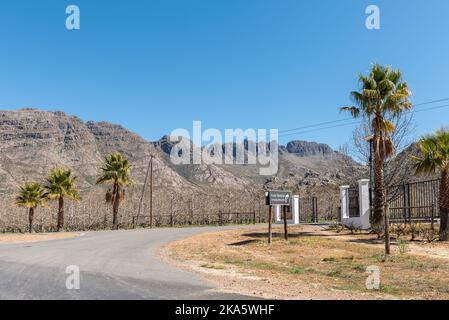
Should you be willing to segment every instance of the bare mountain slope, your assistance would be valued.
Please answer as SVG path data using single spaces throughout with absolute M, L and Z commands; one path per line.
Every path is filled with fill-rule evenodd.
M 155 185 L 159 188 L 169 188 L 175 192 L 192 191 L 199 189 L 237 189 L 245 190 L 252 187 L 259 189 L 266 183 L 267 177 L 259 175 L 257 165 L 175 165 L 171 163 L 169 156 L 173 144 L 165 137 L 155 142 L 151 143 L 121 126 L 105 122 L 85 122 L 74 116 L 69 116 L 62 112 L 53 112 L 30 109 L 24 109 L 15 111 L 0 111 L 0 190 L 4 193 L 14 192 L 19 184 L 32 180 L 41 181 L 51 167 L 60 166 L 72 169 L 79 178 L 80 187 L 86 190 L 93 186 L 105 155 L 115 151 L 123 153 L 133 164 L 133 178 L 137 186 L 142 185 L 150 154 L 155 155 L 154 166 Z M 360 176 L 366 169 L 350 158 L 332 150 L 329 146 L 312 142 L 292 141 L 286 146 L 279 147 L 279 170 L 273 182 L 274 185 L 295 188 L 299 186 L 336 185 L 351 181 Z
M 164 172 L 164 179 L 160 179 L 159 184 L 177 188 L 193 187 L 190 183 L 170 168 L 158 156 L 158 151 L 149 143 L 137 135 L 120 126 L 104 122 L 98 123 L 91 122 L 85 123 L 76 117 L 68 116 L 61 112 L 51 112 L 26 109 L 16 111 L 0 111 L 0 176 L 7 178 L 0 181 L 0 190 L 11 190 L 21 183 L 32 180 L 41 181 L 51 167 L 60 166 L 72 169 L 79 178 L 79 184 L 81 188 L 88 188 L 94 184 L 104 157 L 108 153 L 115 151 L 121 152 L 130 159 L 134 167 L 133 179 L 138 183 L 142 183 L 150 154 L 156 154 L 154 166 L 156 171 Z
M 350 157 L 335 151 L 328 145 L 304 141 L 290 141 L 286 146 L 279 146 L 279 169 L 275 177 L 263 176 L 259 174 L 260 165 L 251 165 L 247 164 L 241 165 L 178 165 L 175 169 L 189 181 L 206 182 L 212 185 L 218 182 L 222 185 L 232 186 L 245 185 L 245 183 L 254 183 L 259 186 L 265 184 L 268 179 L 273 187 L 287 187 L 295 189 L 299 189 L 304 186 L 316 186 L 337 185 L 351 183 L 367 175 L 367 167 L 356 162 Z M 169 141 L 169 137 L 166 136 L 154 143 L 155 147 L 166 155 L 167 161 L 172 149 L 176 144 Z M 256 155 L 259 150 L 250 148 L 252 142 L 245 141 L 242 147 L 246 154 L 252 150 L 256 150 Z M 231 157 L 235 160 L 237 145 L 233 144 L 229 150 L 233 150 Z M 196 148 L 190 140 L 182 139 L 191 149 Z M 225 145 L 222 145 L 222 152 L 225 153 Z
M 211 223 L 217 219 L 217 213 L 221 210 L 232 212 L 250 212 L 259 202 L 261 218 L 265 219 L 262 188 L 285 188 L 320 197 L 323 206 L 339 201 L 335 196 L 339 184 L 347 183 L 359 177 L 365 168 L 347 157 L 334 151 L 328 146 L 311 142 L 295 141 L 279 148 L 279 171 L 275 177 L 260 176 L 258 165 L 174 165 L 170 158 L 170 150 L 174 145 L 165 137 L 155 142 L 149 142 L 119 125 L 103 122 L 84 122 L 78 118 L 64 113 L 27 109 L 12 111 L 0 111 L 0 199 L 4 205 L 0 208 L 0 231 L 24 231 L 27 227 L 27 211 L 13 204 L 18 186 L 24 182 L 35 181 L 42 183 L 52 167 L 60 166 L 71 169 L 78 178 L 78 185 L 81 190 L 82 201 L 67 201 L 66 206 L 66 221 L 68 230 L 80 230 L 106 228 L 111 225 L 110 206 L 103 200 L 107 186 L 95 184 L 105 155 L 114 152 L 122 152 L 133 164 L 132 177 L 134 184 L 126 190 L 126 201 L 120 206 L 120 225 L 148 224 L 150 199 L 153 199 L 155 225 L 203 223 Z M 49 202 L 45 208 L 39 208 L 36 218 L 36 230 L 53 230 L 56 219 L 56 202 Z M 149 198 L 149 188 L 142 192 L 150 155 L 154 155 L 154 173 L 153 198 Z M 244 149 L 252 144 L 245 141 Z

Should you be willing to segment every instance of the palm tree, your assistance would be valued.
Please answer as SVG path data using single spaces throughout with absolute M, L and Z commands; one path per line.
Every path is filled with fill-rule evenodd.
M 113 214 L 113 229 L 118 229 L 118 218 L 117 220 L 119 206 L 120 202 L 124 200 L 125 192 L 124 188 L 132 183 L 130 175 L 131 171 L 131 164 L 119 153 L 113 153 L 105 157 L 105 161 L 101 169 L 103 174 L 98 179 L 96 183 L 101 184 L 107 182 L 112 182 L 112 191 L 110 188 L 106 194 L 106 202 L 112 204 Z
M 441 175 L 441 179 L 440 183 L 439 192 L 440 224 L 439 237 L 441 241 L 449 241 L 449 226 L 448 222 L 449 216 L 449 130 L 441 129 L 434 134 L 422 138 L 419 143 L 419 146 L 421 157 L 413 157 L 416 161 L 415 168 L 417 174 L 433 174 L 439 171 Z
M 76 179 L 78 178 L 73 176 L 70 170 L 68 170 L 61 168 L 55 168 L 51 170 L 50 175 L 46 179 L 46 183 L 45 187 L 46 191 L 46 197 L 51 200 L 58 200 L 58 208 L 57 229 L 58 233 L 64 226 L 64 198 L 68 198 L 74 200 L 81 200 L 76 185 Z
M 360 75 L 359 80 L 361 87 L 360 91 L 351 92 L 351 97 L 357 106 L 343 107 L 340 110 L 350 112 L 354 118 L 362 117 L 369 120 L 372 133 L 372 139 L 374 154 L 374 209 L 372 222 L 374 227 L 378 230 L 382 230 L 382 225 L 385 201 L 384 188 L 384 174 L 383 169 L 385 162 L 395 154 L 395 146 L 392 140 L 392 135 L 396 129 L 394 123 L 388 119 L 397 116 L 404 111 L 411 109 L 412 105 L 409 99 L 411 95 L 407 83 L 402 81 L 402 73 L 398 70 L 394 70 L 389 67 L 377 64 L 373 64 L 371 71 L 367 76 Z
M 39 206 L 43 206 L 46 198 L 45 196 L 45 192 L 43 188 L 40 184 L 36 183 L 26 183 L 20 187 L 19 194 L 16 199 L 16 205 L 28 208 L 29 210 L 29 232 L 32 233 L 33 231 L 33 224 L 35 209 Z

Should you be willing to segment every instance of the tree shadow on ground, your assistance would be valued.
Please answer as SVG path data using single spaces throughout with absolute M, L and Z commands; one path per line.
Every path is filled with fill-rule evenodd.
M 255 233 L 250 233 L 242 234 L 242 236 L 250 237 L 255 238 L 268 238 L 268 232 L 253 232 Z M 274 232 L 272 234 L 273 238 L 278 237 L 284 237 L 284 233 Z M 293 238 L 302 236 L 302 234 L 292 233 L 288 233 L 289 237 L 293 237 Z
M 259 240 L 253 239 L 251 240 L 246 240 L 233 243 L 229 244 L 229 246 L 242 246 L 250 244 L 256 242 L 260 241 Z
M 288 236 L 292 238 L 305 237 L 322 237 L 347 236 L 351 234 L 331 234 L 333 235 L 325 234 L 319 234 L 312 232 L 297 232 L 293 233 L 289 233 Z M 246 233 L 241 236 L 243 236 L 255 238 L 267 238 L 268 236 L 268 232 L 255 232 L 251 233 Z M 284 233 L 275 232 L 271 234 L 274 236 L 272 237 L 283 237 Z
M 385 242 L 386 241 L 382 238 L 378 239 L 377 238 L 373 239 L 363 239 L 357 238 L 359 239 L 351 239 L 346 242 L 354 243 L 365 244 L 371 244 L 369 245 L 376 244 L 374 245 L 384 244 Z M 391 245 L 393 245 L 397 244 L 397 239 L 393 238 L 391 238 L 390 241 Z M 422 241 L 418 241 L 414 240 L 415 241 L 409 241 L 412 243 L 419 243 Z

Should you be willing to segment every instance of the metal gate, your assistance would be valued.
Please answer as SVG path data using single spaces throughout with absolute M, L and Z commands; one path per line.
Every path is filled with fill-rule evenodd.
M 309 197 L 305 198 L 300 198 L 299 201 L 299 221 L 302 223 L 314 223 L 318 222 L 318 213 L 317 215 L 318 209 L 318 202 L 316 197 Z
M 438 180 L 417 181 L 417 182 L 406 183 L 389 188 L 387 194 L 390 206 L 390 220 L 397 221 L 409 222 L 413 220 L 429 221 L 439 217 L 439 185 L 440 181 Z
M 340 216 L 341 212 L 340 203 L 339 192 L 340 191 L 336 190 L 331 192 L 321 193 L 317 196 L 313 196 L 305 197 L 299 199 L 299 221 L 302 223 L 317 223 L 336 222 L 340 220 Z
M 355 187 L 348 189 L 348 191 L 349 217 L 352 218 L 356 217 L 360 217 L 359 200 L 359 191 L 358 187 Z
M 440 179 L 435 179 L 433 180 L 418 181 L 412 182 L 407 182 L 387 188 L 387 197 L 390 208 L 390 215 L 389 217 L 391 222 L 400 222 L 409 223 L 413 221 L 424 221 L 422 222 L 433 221 L 439 218 L 440 214 L 439 209 L 439 189 Z M 374 190 L 370 187 L 370 197 L 371 217 L 373 213 Z

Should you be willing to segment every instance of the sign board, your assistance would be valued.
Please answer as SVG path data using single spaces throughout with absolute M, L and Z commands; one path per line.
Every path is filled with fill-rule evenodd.
M 290 206 L 291 204 L 291 200 L 292 196 L 291 192 L 287 191 L 270 191 L 266 192 L 266 204 L 269 205 Z

